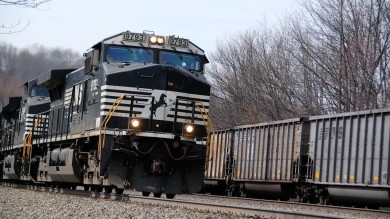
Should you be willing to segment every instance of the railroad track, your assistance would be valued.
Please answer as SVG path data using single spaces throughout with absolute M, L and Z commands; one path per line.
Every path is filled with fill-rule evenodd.
M 202 195 L 178 195 L 176 199 L 169 199 L 149 197 L 145 197 L 133 194 L 124 194 L 87 192 L 82 190 L 76 190 L 44 187 L 44 186 L 3 183 L 3 186 L 8 186 L 20 189 L 28 189 L 43 192 L 51 192 L 86 197 L 108 199 L 126 202 L 141 203 L 139 204 L 162 206 L 169 208 L 182 208 L 191 209 L 208 212 L 214 212 L 233 215 L 240 217 L 267 218 L 390 218 L 390 211 L 386 211 L 367 209 L 361 209 L 341 207 L 286 202 L 265 200 L 254 199 L 230 198 L 218 196 Z
M 382 210 L 368 209 L 338 206 L 322 205 L 305 203 L 291 202 L 271 200 L 259 199 L 255 199 L 235 197 L 229 197 L 212 195 L 202 194 L 198 194 L 196 195 L 192 195 L 185 198 L 190 200 L 197 196 L 203 197 L 209 201 L 219 201 L 223 200 L 240 203 L 243 203 L 248 206 L 260 208 L 269 208 L 282 209 L 289 208 L 289 211 L 294 211 L 299 212 L 304 211 L 313 212 L 317 212 L 315 217 L 332 218 L 351 218 L 355 217 L 362 218 L 390 218 L 390 210 Z M 340 216 L 334 215 L 336 214 Z

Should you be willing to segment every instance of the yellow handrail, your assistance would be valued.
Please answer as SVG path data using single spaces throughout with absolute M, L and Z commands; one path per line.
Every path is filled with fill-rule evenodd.
M 22 160 L 24 160 L 27 156 L 27 158 L 30 157 L 31 148 L 32 136 L 33 131 L 36 129 L 41 121 L 40 117 L 36 118 L 35 123 L 33 127 L 30 131 L 26 136 L 23 142 L 23 149 Z M 26 150 L 27 147 L 27 152 Z
M 105 142 L 106 132 L 106 128 L 109 121 L 123 99 L 124 98 L 127 96 L 132 96 L 128 94 L 123 94 L 117 98 L 111 107 L 107 115 L 103 121 L 100 127 L 99 139 L 98 146 L 98 156 L 100 160 L 100 157 L 101 149 L 104 148 Z M 102 138 L 102 132 L 104 128 L 103 139 Z
M 201 102 L 196 102 L 195 106 L 196 105 L 199 108 L 202 119 L 206 128 L 207 134 L 207 139 L 206 143 L 207 147 L 206 152 L 206 158 L 209 158 L 208 160 L 206 159 L 206 162 L 210 160 L 212 160 L 212 156 L 214 152 L 215 133 L 215 131 L 212 124 L 209 116 L 203 103 Z M 205 116 L 207 117 L 207 121 L 206 122 Z M 212 135 L 212 138 L 209 137 Z M 210 155 L 210 151 L 211 153 L 211 158 Z

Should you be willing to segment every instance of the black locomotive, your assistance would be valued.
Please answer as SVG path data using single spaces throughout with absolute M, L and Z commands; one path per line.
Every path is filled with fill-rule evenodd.
M 126 186 L 141 191 L 145 195 L 152 193 L 158 197 L 165 192 L 170 199 L 179 193 L 191 193 L 199 191 L 202 185 L 206 158 L 209 126 L 208 113 L 210 86 L 204 75 L 204 66 L 208 61 L 203 50 L 187 39 L 170 36 L 160 36 L 151 32 L 135 33 L 127 31 L 105 39 L 94 45 L 85 55 L 85 66 L 79 69 L 60 69 L 52 70 L 25 84 L 25 92 L 23 97 L 10 97 L 3 107 L 1 113 L 2 127 L 0 135 L 1 160 L 3 164 L 3 180 L 20 180 L 28 182 L 39 182 L 57 186 L 74 187 L 82 184 L 86 190 L 105 191 L 110 192 L 114 189 L 121 194 Z

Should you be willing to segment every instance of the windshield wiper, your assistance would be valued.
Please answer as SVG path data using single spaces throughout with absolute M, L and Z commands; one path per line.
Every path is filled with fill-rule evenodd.
M 131 64 L 131 62 L 129 61 L 122 61 L 121 63 L 122 65 L 126 65 L 126 66 Z
M 181 62 L 183 62 L 183 58 L 182 54 L 174 52 L 176 53 L 173 54 L 176 54 L 179 58 Z
M 122 68 L 125 66 L 131 65 L 131 62 L 129 61 L 122 61 L 120 65 L 117 67 Z

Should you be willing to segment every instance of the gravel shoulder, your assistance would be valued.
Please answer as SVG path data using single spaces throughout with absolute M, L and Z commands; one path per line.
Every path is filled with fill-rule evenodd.
M 0 186 L 0 218 L 6 219 L 25 218 L 37 218 L 41 219 L 50 218 L 237 218 L 237 216 L 204 212 L 186 209 L 177 209 L 167 208 L 163 206 L 154 206 L 142 205 L 138 203 L 132 203 L 131 201 L 123 202 L 101 199 L 95 199 L 84 197 L 54 193 L 41 192 L 32 190 L 18 189 L 8 187 Z

